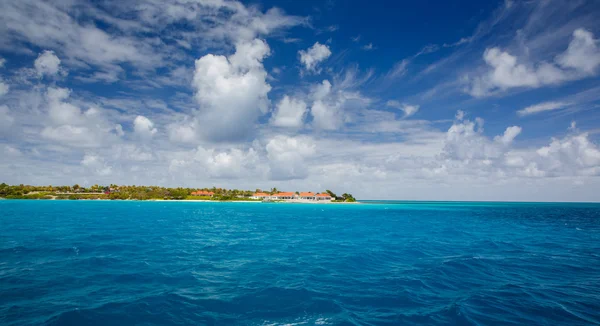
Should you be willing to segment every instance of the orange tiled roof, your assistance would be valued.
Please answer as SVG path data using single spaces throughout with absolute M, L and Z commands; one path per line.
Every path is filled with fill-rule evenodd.
M 281 192 L 276 194 L 273 196 L 288 197 L 292 197 L 296 194 L 292 192 Z
M 316 195 L 318 197 L 331 197 L 329 194 L 325 193 L 321 193 Z
M 310 192 L 301 192 L 300 195 L 300 197 L 314 197 L 315 195 L 314 193 Z
M 214 195 L 214 192 L 210 191 L 212 192 L 206 191 L 198 191 L 190 193 L 193 195 L 202 196 L 210 196 Z
M 269 194 L 265 193 L 255 193 L 254 196 L 259 197 L 266 197 L 270 196 Z

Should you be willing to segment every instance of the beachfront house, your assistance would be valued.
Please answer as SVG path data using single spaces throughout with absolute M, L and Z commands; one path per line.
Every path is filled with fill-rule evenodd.
M 292 192 L 282 192 L 275 194 L 271 195 L 271 197 L 270 198 L 274 200 L 287 200 L 296 199 L 298 198 L 296 194 Z
M 270 194 L 266 193 L 260 192 L 259 193 L 255 193 L 249 198 L 256 199 L 260 199 L 265 200 L 263 199 L 268 199 L 270 198 Z
M 302 192 L 299 194 L 299 198 L 303 200 L 316 200 L 315 194 L 311 192 Z
M 214 196 L 214 192 L 210 191 L 196 191 L 191 193 L 192 196 L 199 196 L 212 197 Z
M 317 201 L 324 200 L 331 201 L 332 199 L 332 197 L 327 193 L 320 193 L 315 196 Z

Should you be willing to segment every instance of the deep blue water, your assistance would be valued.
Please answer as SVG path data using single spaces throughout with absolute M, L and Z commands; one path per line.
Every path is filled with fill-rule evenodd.
M 600 324 L 600 204 L 427 203 L 395 203 L 343 205 L 236 203 L 57 201 L 26 201 L 0 200 L 0 325 L 230 325 L 411 325 L 583 325 Z

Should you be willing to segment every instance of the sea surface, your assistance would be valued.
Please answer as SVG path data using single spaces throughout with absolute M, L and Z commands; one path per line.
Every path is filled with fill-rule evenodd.
M 440 325 L 600 325 L 600 204 L 400 202 L 374 202 L 353 205 L 240 203 L 0 200 L 0 325 Z

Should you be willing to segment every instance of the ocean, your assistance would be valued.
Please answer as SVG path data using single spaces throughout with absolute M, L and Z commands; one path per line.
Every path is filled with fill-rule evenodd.
M 0 325 L 596 325 L 600 324 L 600 204 L 517 203 L 373 202 L 357 205 L 106 201 L 66 201 L 0 200 Z

